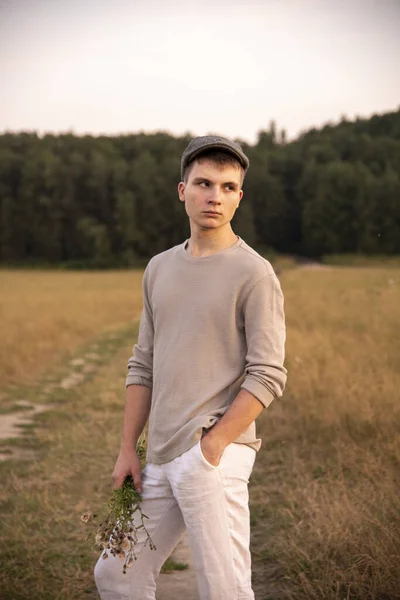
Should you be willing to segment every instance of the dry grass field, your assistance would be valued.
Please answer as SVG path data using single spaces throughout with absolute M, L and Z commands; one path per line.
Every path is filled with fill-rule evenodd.
M 261 416 L 259 429 L 264 439 L 264 447 L 257 462 L 253 480 L 254 568 L 258 589 L 267 589 L 269 582 L 274 581 L 275 595 L 260 595 L 260 599 L 285 597 L 298 600 L 325 599 L 389 600 L 400 597 L 400 322 L 400 269 L 344 268 L 321 270 L 294 269 L 283 276 L 288 330 L 287 355 L 289 382 L 285 396 Z
M 372 268 L 292 269 L 282 273 L 281 280 L 285 294 L 288 336 L 287 347 L 288 386 L 283 398 L 273 403 L 259 418 L 258 430 L 264 441 L 251 480 L 252 547 L 256 600 L 394 600 L 400 598 L 400 343 L 400 269 Z M 1 495 L 1 544 L 0 588 L 3 600 L 72 600 L 97 598 L 91 572 L 97 553 L 92 550 L 78 519 L 82 510 L 99 507 L 109 497 L 111 486 L 110 475 L 117 451 L 122 415 L 125 368 L 133 340 L 123 345 L 91 381 L 65 393 L 61 406 L 39 416 L 36 431 L 28 431 L 36 461 L 8 461 L 0 464 L 0 475 L 5 483 Z M 0 372 L 15 384 L 20 364 L 32 355 L 29 376 L 34 382 L 101 329 L 129 322 L 140 309 L 140 273 L 65 273 L 49 274 L 7 272 L 1 327 L 7 336 L 9 352 L 2 350 Z M 53 351 L 43 350 L 42 337 L 46 338 Z M 57 332 L 65 335 L 69 342 L 61 344 Z M 29 354 L 21 342 L 21 334 L 29 348 Z
M 35 382 L 38 376 L 57 365 L 60 360 L 69 356 L 80 346 L 102 332 L 125 324 L 139 317 L 141 306 L 141 271 L 87 272 L 1 270 L 0 275 L 0 328 L 2 335 L 0 350 L 0 380 L 3 385 Z

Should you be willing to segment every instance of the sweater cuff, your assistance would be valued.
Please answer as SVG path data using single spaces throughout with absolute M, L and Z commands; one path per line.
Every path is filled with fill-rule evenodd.
M 150 388 L 152 388 L 152 382 L 151 380 L 141 376 L 135 375 L 128 375 L 126 379 L 126 388 L 131 385 L 139 385 L 144 386 Z
M 246 378 L 242 385 L 241 384 L 241 388 L 246 390 L 258 399 L 265 408 L 269 406 L 269 405 L 273 400 L 275 396 L 263 385 L 255 380 L 254 379 Z

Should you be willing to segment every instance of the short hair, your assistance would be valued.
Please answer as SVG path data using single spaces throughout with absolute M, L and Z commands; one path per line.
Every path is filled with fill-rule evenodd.
M 185 183 L 196 160 L 200 164 L 208 160 L 218 166 L 224 166 L 229 165 L 237 167 L 241 171 L 242 177 L 241 184 L 243 181 L 245 176 L 245 172 L 242 166 L 238 160 L 230 153 L 222 150 L 216 149 L 210 149 L 206 150 L 195 157 L 186 167 L 183 174 L 183 179 Z

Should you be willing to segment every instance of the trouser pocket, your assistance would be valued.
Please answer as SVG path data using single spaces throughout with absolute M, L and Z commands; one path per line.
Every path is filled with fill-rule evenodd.
M 220 463 L 217 465 L 212 465 L 205 457 L 202 451 L 201 444 L 201 439 L 198 443 L 196 448 L 198 452 L 200 459 L 208 468 L 214 469 L 218 469 Z

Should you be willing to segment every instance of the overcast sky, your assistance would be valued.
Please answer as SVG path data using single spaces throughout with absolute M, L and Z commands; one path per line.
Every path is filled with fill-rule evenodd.
M 293 137 L 300 131 L 332 120 L 337 122 L 343 113 L 350 118 L 397 109 L 400 105 L 400 0 L 22 0 L 0 0 L 0 130 L 72 131 L 76 133 L 108 133 L 166 130 L 178 135 L 189 131 L 197 135 L 213 132 L 254 142 L 257 133 L 273 119 Z

